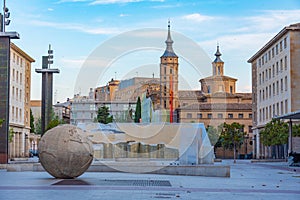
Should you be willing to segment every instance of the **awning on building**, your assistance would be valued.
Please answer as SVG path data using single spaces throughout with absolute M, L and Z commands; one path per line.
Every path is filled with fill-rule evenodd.
M 297 111 L 285 114 L 280 116 L 274 117 L 274 119 L 300 119 L 300 110 Z

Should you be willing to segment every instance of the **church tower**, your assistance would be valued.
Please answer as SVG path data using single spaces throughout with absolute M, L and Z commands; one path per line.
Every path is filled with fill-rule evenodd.
M 215 54 L 214 55 L 216 56 L 214 61 L 212 63 L 212 76 L 207 77 L 202 79 L 200 79 L 201 87 L 202 92 L 209 94 L 220 93 L 224 93 L 235 94 L 236 92 L 236 83 L 237 79 L 227 76 L 224 75 L 224 63 L 221 58 L 221 54 L 219 49 L 219 45 L 217 45 L 217 50 Z
M 160 105 L 161 109 L 165 109 L 170 111 L 170 122 L 172 122 L 172 114 L 175 109 L 178 108 L 178 57 L 175 53 L 172 46 L 173 42 L 171 38 L 170 27 L 170 20 L 168 23 L 168 31 L 167 40 L 165 41 L 166 45 L 166 49 L 164 53 L 160 58 L 161 62 L 160 63 L 160 83 L 161 81 L 160 90 L 161 96 L 160 101 Z
M 220 59 L 222 58 L 220 58 L 222 54 L 220 53 L 219 49 L 219 45 L 217 45 L 217 50 L 215 54 L 216 57 L 212 64 L 213 70 L 213 76 L 223 76 L 224 74 L 224 62 Z

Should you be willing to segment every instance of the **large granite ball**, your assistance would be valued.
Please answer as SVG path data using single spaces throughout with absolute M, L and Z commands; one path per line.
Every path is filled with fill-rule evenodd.
M 86 134 L 79 128 L 75 126 L 71 125 L 61 125 L 47 131 L 40 140 L 38 148 L 40 161 L 45 170 L 50 174 L 56 178 L 66 179 L 78 177 L 86 171 L 90 165 L 93 159 L 93 151 L 92 142 L 88 139 Z

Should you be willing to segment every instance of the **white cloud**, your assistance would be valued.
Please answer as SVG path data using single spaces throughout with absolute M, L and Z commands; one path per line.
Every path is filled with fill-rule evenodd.
M 88 27 L 81 24 L 65 23 L 48 22 L 46 21 L 35 20 L 31 21 L 31 24 L 38 26 L 49 27 L 59 29 L 71 30 L 75 30 L 81 32 L 92 34 L 111 34 L 118 33 L 117 29 L 111 28 L 94 28 Z
M 121 17 L 126 17 L 130 15 L 128 14 L 126 14 L 122 13 L 118 16 Z
M 211 20 L 215 18 L 211 16 L 202 15 L 198 13 L 192 13 L 194 14 L 190 14 L 188 15 L 182 16 L 182 19 L 189 20 L 196 22 L 201 22 Z
M 53 8 L 49 8 L 46 10 L 50 11 L 54 11 L 54 9 Z

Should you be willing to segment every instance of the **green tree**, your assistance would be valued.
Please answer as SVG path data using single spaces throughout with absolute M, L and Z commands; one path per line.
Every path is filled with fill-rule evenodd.
M 275 149 L 276 157 L 280 156 L 279 155 L 279 149 L 281 145 L 286 144 L 287 144 L 288 140 L 288 124 L 278 119 L 273 119 L 268 123 L 266 124 L 264 128 L 260 133 L 260 139 L 263 145 L 270 147 L 271 146 L 275 146 L 276 150 Z
M 265 127 L 260 133 L 260 138 L 263 145 L 267 146 L 278 145 L 287 144 L 288 140 L 288 124 L 278 119 L 273 119 L 268 123 L 267 123 Z
M 30 129 L 31 127 L 30 131 L 31 133 L 35 133 L 34 119 L 34 118 L 31 108 L 30 111 Z
M 293 137 L 300 137 L 300 124 L 297 125 L 296 123 L 294 126 L 293 124 L 293 128 L 292 131 Z
M 2 127 L 2 125 L 5 120 L 4 119 L 0 119 L 0 127 Z
M 208 126 L 206 129 L 207 133 L 211 143 L 211 145 L 216 145 L 218 142 L 220 137 L 220 133 L 217 128 L 216 128 L 212 126 Z
M 136 123 L 140 123 L 141 115 L 141 102 L 140 97 L 138 97 L 136 107 L 135 115 L 134 122 Z
M 221 132 L 222 138 L 222 146 L 226 149 L 233 149 L 234 153 L 234 163 L 236 163 L 236 153 L 238 148 L 243 144 L 244 138 L 244 137 L 246 134 L 243 130 L 244 126 L 236 122 L 231 123 L 233 124 L 227 124 L 225 123 L 220 125 L 219 128 L 223 131 Z
M 43 134 L 42 133 L 42 128 L 41 125 L 42 124 L 41 120 L 42 122 L 41 117 L 38 117 L 38 118 L 35 124 L 35 133 L 39 135 Z
M 51 109 L 51 118 L 50 123 L 49 121 L 47 128 L 46 126 L 46 131 L 47 131 L 61 124 L 65 124 L 65 122 L 61 119 L 59 119 L 59 118 L 55 113 L 53 109 Z
M 103 107 L 98 108 L 97 117 L 97 121 L 100 123 L 107 124 L 112 122 L 113 120 L 113 116 L 110 116 L 109 112 L 109 108 L 105 106 L 101 106 Z

